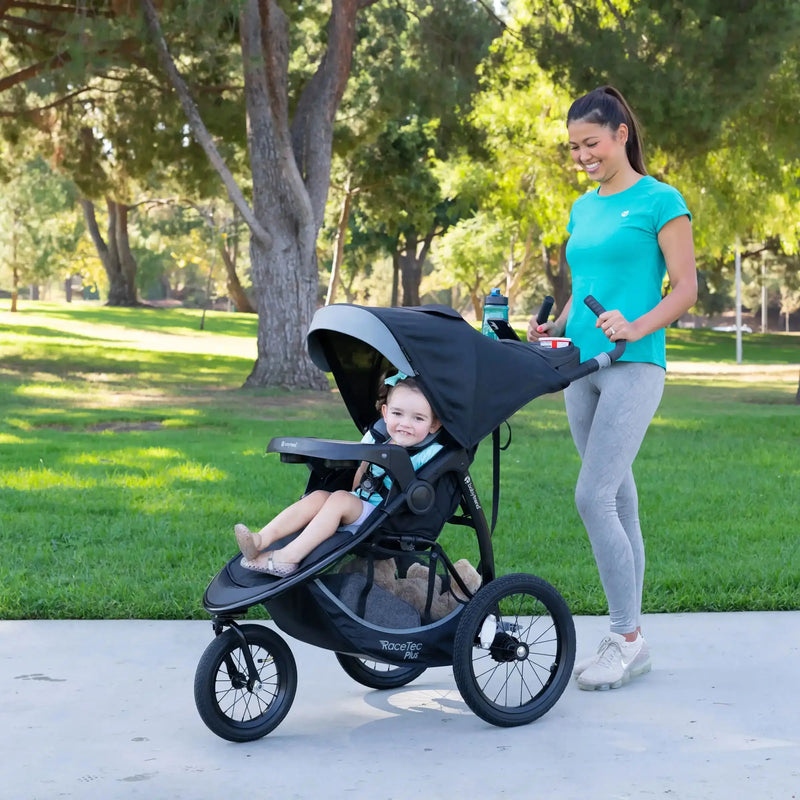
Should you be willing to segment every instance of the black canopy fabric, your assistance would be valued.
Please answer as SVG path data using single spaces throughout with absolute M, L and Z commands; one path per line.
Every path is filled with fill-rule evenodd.
M 316 313 L 308 337 L 309 353 L 318 367 L 332 372 L 350 414 L 362 432 L 375 420 L 377 395 L 382 376 L 410 366 L 446 431 L 463 447 L 473 447 L 517 410 L 539 395 L 563 389 L 569 382 L 552 368 L 536 346 L 523 342 L 494 340 L 478 332 L 450 307 L 438 305 L 397 308 L 365 307 L 341 304 L 322 308 Z

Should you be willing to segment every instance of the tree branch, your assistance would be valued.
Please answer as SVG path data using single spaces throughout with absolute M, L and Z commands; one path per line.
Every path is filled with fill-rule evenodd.
M 19 71 L 0 80 L 0 93 L 18 84 L 36 77 L 47 70 L 70 62 L 72 58 L 68 51 L 63 51 L 45 60 L 29 66 Z
M 316 71 L 304 89 L 298 102 L 291 128 L 293 149 L 311 201 L 316 225 L 322 226 L 329 182 L 333 123 L 350 74 L 355 36 L 355 20 L 359 9 L 366 6 L 356 0 L 333 0 L 328 24 L 326 49 Z
M 248 115 L 248 140 L 254 184 L 254 205 L 260 216 L 270 214 L 277 198 L 266 198 L 262 187 L 275 186 L 281 193 L 278 204 L 285 203 L 294 215 L 300 249 L 307 254 L 314 251 L 316 236 L 312 206 L 292 148 L 288 119 L 288 20 L 275 0 L 247 0 L 240 11 L 240 33 L 243 62 L 246 104 Z
M 622 15 L 619 11 L 610 0 L 603 0 L 604 3 L 620 25 L 624 25 L 624 19 Z
M 273 238 L 262 226 L 251 209 L 228 167 L 225 163 L 204 123 L 185 83 L 172 58 L 163 35 L 153 4 L 152 0 L 140 0 L 145 21 L 162 66 L 177 93 L 194 135 L 223 181 L 231 201 L 241 214 L 253 233 L 267 250 L 271 248 Z

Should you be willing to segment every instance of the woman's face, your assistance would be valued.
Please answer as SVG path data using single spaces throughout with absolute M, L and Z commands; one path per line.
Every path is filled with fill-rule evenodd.
M 584 171 L 593 179 L 601 183 L 605 183 L 610 180 L 629 163 L 625 147 L 628 136 L 628 128 L 623 122 L 616 131 L 605 125 L 578 120 L 569 123 L 567 127 L 572 158 L 578 167 Z

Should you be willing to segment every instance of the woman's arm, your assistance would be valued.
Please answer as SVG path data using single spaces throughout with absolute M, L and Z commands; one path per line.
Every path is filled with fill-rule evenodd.
M 688 217 L 684 215 L 673 219 L 664 225 L 658 235 L 659 246 L 664 256 L 672 290 L 650 311 L 629 323 L 618 310 L 606 311 L 598 317 L 597 327 L 601 327 L 611 341 L 623 339 L 632 343 L 657 330 L 664 328 L 677 319 L 695 303 L 697 298 L 697 279 L 691 223 Z

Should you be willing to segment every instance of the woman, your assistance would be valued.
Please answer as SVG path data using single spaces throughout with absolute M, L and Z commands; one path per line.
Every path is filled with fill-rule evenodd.
M 565 403 L 571 431 L 582 461 L 575 494 L 577 507 L 588 534 L 609 606 L 610 630 L 593 656 L 575 667 L 579 687 L 588 690 L 615 688 L 650 670 L 650 655 L 640 622 L 645 557 L 632 464 L 663 393 L 666 364 L 664 329 L 696 302 L 697 286 L 690 213 L 679 191 L 647 175 L 639 126 L 626 101 L 616 89 L 606 86 L 594 90 L 575 101 L 568 112 L 567 127 L 573 162 L 599 185 L 576 201 L 571 209 L 566 257 L 571 269 L 573 295 L 555 321 L 529 324 L 528 339 L 535 342 L 542 336 L 570 336 L 585 354 L 608 349 L 608 340 L 629 342 L 621 359 L 610 367 L 573 383 L 565 391 Z M 608 310 L 596 318 L 582 301 L 590 293 Z M 671 291 L 662 299 L 664 273 L 668 274 Z

